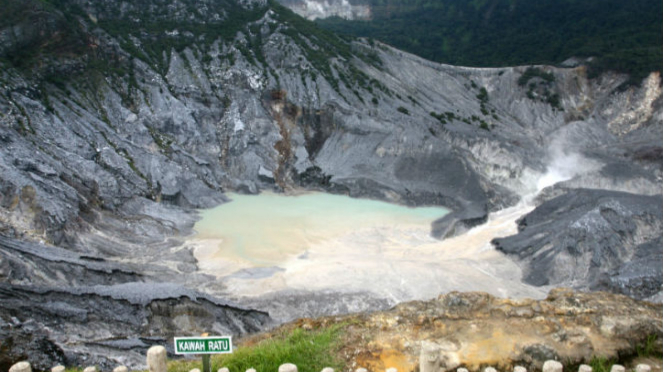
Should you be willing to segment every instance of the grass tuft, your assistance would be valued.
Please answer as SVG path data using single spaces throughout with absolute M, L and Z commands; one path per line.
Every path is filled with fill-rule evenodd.
M 337 370 L 344 370 L 343 361 L 337 357 L 342 326 L 335 326 L 327 329 L 316 331 L 309 331 L 298 329 L 283 333 L 273 338 L 261 341 L 257 345 L 236 348 L 232 354 L 212 356 L 211 361 L 212 371 L 216 371 L 220 368 L 227 367 L 232 372 L 243 372 L 250 368 L 254 368 L 259 372 L 272 372 L 277 371 L 279 366 L 286 363 L 296 364 L 299 372 L 318 372 L 327 367 L 331 367 Z M 178 361 L 169 363 L 168 372 L 187 372 L 194 368 L 202 368 L 202 358 L 192 361 Z
M 649 335 L 643 344 L 636 346 L 636 352 L 639 357 L 660 357 L 663 353 L 660 349 L 657 349 L 657 339 L 658 341 L 657 335 L 653 334 Z
M 592 368 L 592 372 L 610 372 L 612 365 L 615 364 L 615 360 L 606 358 L 601 356 L 595 356 L 590 360 L 589 364 Z

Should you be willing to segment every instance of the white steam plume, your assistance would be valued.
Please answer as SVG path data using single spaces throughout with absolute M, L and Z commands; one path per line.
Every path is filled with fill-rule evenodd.
M 600 168 L 600 163 L 589 159 L 571 149 L 566 148 L 562 135 L 550 144 L 548 157 L 550 160 L 546 173 L 541 176 L 537 181 L 536 190 L 537 194 L 547 187 L 551 186 L 557 183 L 571 179 L 578 175 L 589 173 Z

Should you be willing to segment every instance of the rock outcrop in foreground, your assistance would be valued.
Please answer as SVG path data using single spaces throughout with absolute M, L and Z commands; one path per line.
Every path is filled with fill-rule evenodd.
M 531 66 L 479 69 L 436 64 L 369 40 L 345 40 L 317 28 L 271 0 L 180 0 L 163 7 L 163 1 L 8 0 L 0 21 L 0 337 L 6 340 L 44 331 L 43 341 L 73 358 L 106 358 L 108 349 L 121 350 L 128 345 L 145 346 L 152 322 L 146 303 L 186 303 L 192 314 L 204 314 L 230 332 L 263 327 L 264 313 L 224 304 L 224 284 L 201 272 L 185 240 L 197 218 L 194 209 L 211 207 L 227 200 L 223 192 L 316 190 L 377 199 L 408 205 L 442 205 L 456 212 L 434 226 L 438 236 L 452 236 L 487 219 L 488 213 L 518 203 L 522 196 L 538 190 L 537 180 L 559 171 L 569 198 L 599 189 L 660 197 L 663 177 L 663 103 L 660 74 L 654 72 L 638 87 L 624 87 L 629 77 L 611 73 L 590 79 L 585 68 Z M 305 306 L 332 311 L 381 305 L 382 299 L 368 301 L 364 293 L 306 294 L 297 302 L 291 296 L 272 297 L 275 307 Z M 608 280 L 617 290 L 639 297 L 661 294 L 659 270 L 653 281 L 627 280 L 631 268 L 622 260 Z M 620 242 L 624 261 L 644 252 L 661 255 L 661 245 L 644 246 L 637 236 Z M 165 293 L 147 302 L 117 295 L 117 290 L 157 287 Z M 173 315 L 173 329 L 190 335 L 207 331 L 200 323 Z M 603 232 L 600 225 L 588 225 L 585 234 L 562 237 L 573 247 Z M 638 220 L 637 231 L 660 231 L 660 219 Z M 576 288 L 593 288 L 593 276 L 570 284 Z M 395 319 L 375 327 L 405 332 Z M 624 203 L 622 217 L 639 212 L 638 204 Z M 464 315 L 464 306 L 456 314 L 480 323 L 485 314 Z M 540 322 L 535 315 L 522 317 L 523 326 Z M 479 330 L 475 340 L 500 337 Z M 604 315 L 591 314 L 598 324 L 609 324 Z M 649 320 L 660 325 L 660 311 Z M 556 231 L 542 231 L 554 241 Z M 405 357 L 406 345 L 395 355 Z M 536 262 L 543 273 L 551 270 Z
M 174 284 L 164 283 L 129 283 L 116 285 L 69 288 L 52 288 L 18 287 L 0 283 L 0 299 L 3 311 L 0 315 L 0 370 L 5 371 L 18 360 L 28 360 L 36 370 L 48 370 L 56 364 L 76 365 L 95 364 L 108 371 L 119 362 L 135 367 L 143 364 L 145 350 L 152 345 L 167 345 L 172 353 L 172 338 L 184 334 L 198 335 L 203 328 L 214 334 L 232 334 L 237 335 L 259 331 L 271 325 L 269 315 L 263 312 L 247 309 Z
M 545 360 L 554 359 L 569 365 L 587 362 L 594 356 L 618 359 L 636 355 L 636 347 L 644 345 L 648 337 L 657 336 L 657 347 L 659 351 L 663 343 L 663 305 L 634 300 L 628 297 L 604 292 L 581 293 L 561 288 L 553 290 L 545 300 L 513 300 L 497 298 L 484 293 L 449 293 L 434 300 L 403 303 L 388 311 L 342 317 L 301 320 L 286 326 L 311 329 L 345 323 L 346 334 L 341 352 L 351 368 L 364 367 L 371 371 L 382 371 L 392 366 L 403 372 L 416 370 L 422 348 L 439 351 L 438 357 L 441 367 L 447 370 L 463 367 L 476 372 L 487 366 L 493 366 L 500 370 L 513 370 L 514 364 L 540 370 Z

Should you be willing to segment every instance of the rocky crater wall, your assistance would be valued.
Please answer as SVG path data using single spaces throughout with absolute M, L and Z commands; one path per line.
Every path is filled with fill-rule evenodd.
M 212 0 L 201 3 L 182 0 L 162 9 L 159 1 L 146 0 L 139 3 L 64 1 L 55 4 L 31 0 L 15 3 L 0 31 L 0 273 L 4 299 L 0 307 L 13 312 L 33 295 L 37 301 L 58 302 L 47 294 L 68 297 L 72 303 L 106 301 L 148 320 L 147 305 L 102 294 L 101 288 L 171 282 L 174 288 L 196 288 L 213 296 L 223 291 L 209 284 L 213 279 L 199 273 L 189 247 L 182 245 L 196 218 L 194 210 L 225 202 L 224 190 L 254 193 L 267 189 L 279 191 L 310 189 L 374 198 L 409 205 L 443 205 L 454 209 L 453 219 L 434 226 L 437 236 L 450 236 L 484 220 L 489 212 L 511 205 L 537 191 L 536 183 L 560 154 L 578 154 L 596 164 L 588 174 L 574 172 L 563 187 L 544 191 L 551 200 L 522 221 L 542 219 L 540 226 L 529 225 L 515 238 L 498 243 L 547 279 L 526 278 L 533 282 L 567 283 L 578 288 L 606 288 L 641 297 L 660 293 L 660 270 L 644 276 L 631 275 L 632 267 L 622 260 L 645 260 L 660 253 L 660 211 L 663 123 L 659 73 L 654 73 L 640 86 L 617 89 L 627 78 L 613 73 L 589 80 L 582 66 L 570 70 L 546 66 L 479 69 L 439 65 L 381 44 L 362 40 L 346 41 L 316 29 L 272 2 Z M 606 224 L 585 224 L 582 230 L 546 231 L 543 210 L 557 210 L 561 221 L 548 221 L 548 227 L 599 213 Z M 235 320 L 253 325 L 242 328 L 218 323 L 232 332 L 261 328 L 263 315 L 240 309 Z M 531 243 L 540 241 L 539 230 L 554 247 L 545 259 L 526 255 Z M 619 252 L 608 271 L 593 270 L 572 262 L 580 257 L 592 268 L 614 249 Z M 218 318 L 228 310 L 211 299 L 196 305 Z M 584 275 L 571 279 L 550 266 L 570 263 Z M 121 326 L 102 336 L 71 320 L 77 333 L 93 332 L 96 342 L 106 342 Z M 34 15 L 48 20 L 48 29 L 36 34 L 27 20 Z M 16 318 L 20 325 L 44 313 L 44 322 L 59 315 L 51 311 Z M 569 251 L 601 246 L 605 241 L 613 248 L 579 254 Z M 521 86 L 518 81 L 532 67 L 539 73 Z M 599 189 L 610 189 L 634 195 L 605 197 Z M 77 314 L 88 313 L 84 305 L 60 305 Z M 79 352 L 95 356 L 95 348 L 80 346 Z M 629 200 L 608 211 L 606 205 L 618 200 Z M 644 209 L 649 217 L 631 220 Z M 48 337 L 60 340 L 62 330 Z

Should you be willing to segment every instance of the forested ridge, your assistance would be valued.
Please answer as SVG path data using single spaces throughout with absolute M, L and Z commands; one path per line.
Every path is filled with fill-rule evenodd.
M 591 65 L 590 73 L 598 73 L 607 69 L 630 73 L 633 81 L 638 81 L 652 70 L 660 70 L 663 63 L 662 45 L 663 3 L 659 0 L 540 0 L 534 1 L 498 0 L 368 0 L 372 10 L 372 21 L 350 21 L 334 18 L 317 21 L 324 27 L 346 35 L 371 37 L 431 60 L 449 64 L 486 67 L 537 64 L 558 64 L 571 57 L 597 57 Z

